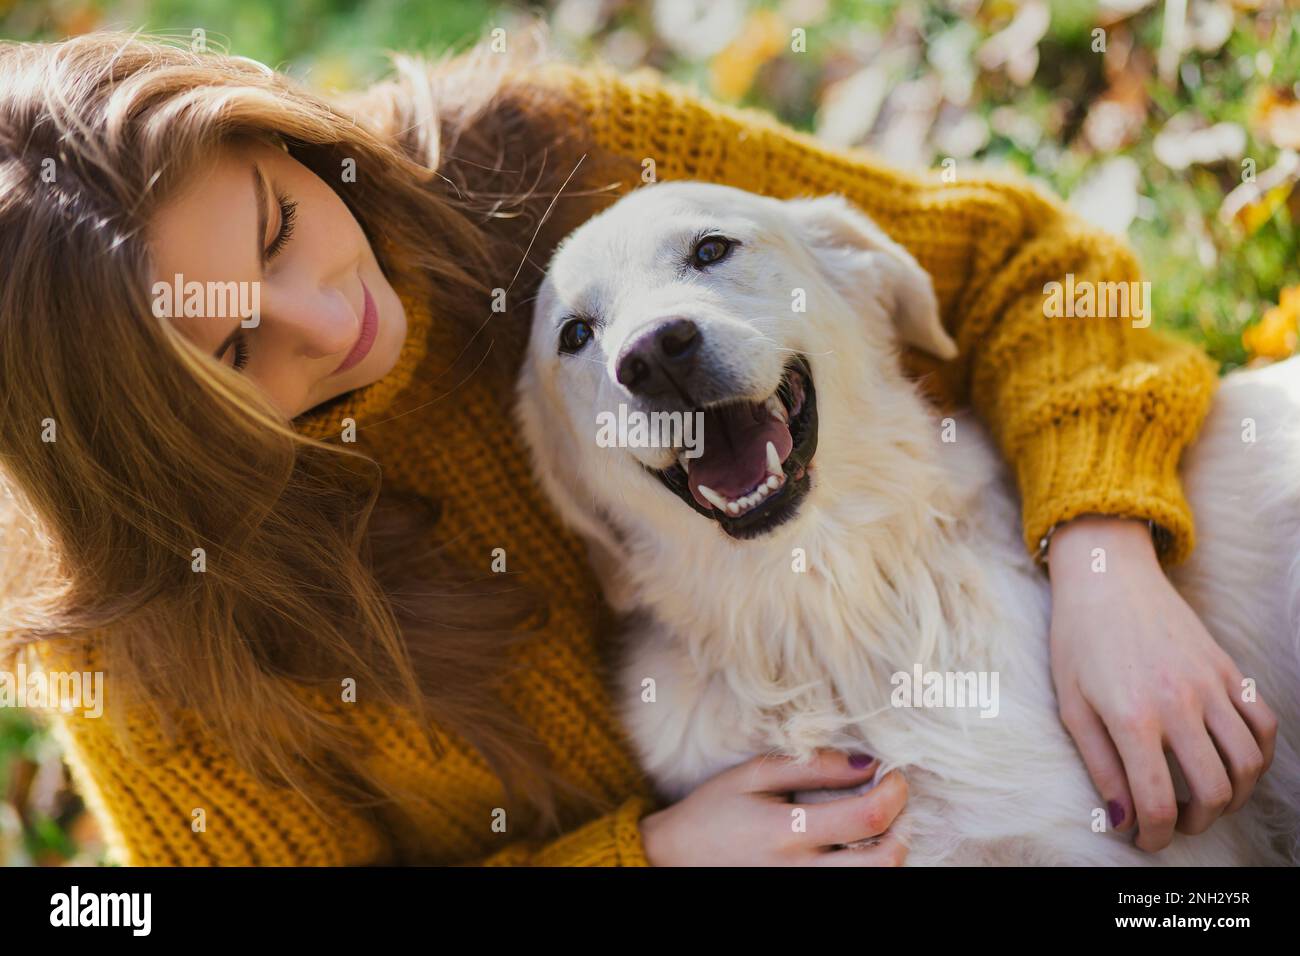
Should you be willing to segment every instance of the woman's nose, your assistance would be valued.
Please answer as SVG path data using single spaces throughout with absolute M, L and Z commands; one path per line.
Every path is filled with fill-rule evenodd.
M 355 341 L 360 329 L 357 311 L 342 288 L 331 287 L 309 290 L 300 289 L 295 293 L 279 292 L 263 303 L 262 320 L 266 337 L 274 340 L 281 347 L 303 357 L 314 359 L 345 353 Z

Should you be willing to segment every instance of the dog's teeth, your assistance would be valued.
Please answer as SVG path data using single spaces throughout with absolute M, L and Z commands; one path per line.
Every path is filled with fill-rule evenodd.
M 689 476 L 689 460 L 684 453 L 678 455 L 678 463 L 685 473 Z
M 698 485 L 697 489 L 700 493 L 711 505 L 719 510 L 727 510 L 727 503 L 723 497 L 708 487 L 703 485 Z
M 695 490 L 714 507 L 730 515 L 735 516 L 752 509 L 764 501 L 768 496 L 782 485 L 784 478 L 783 474 L 779 472 L 769 475 L 748 494 L 729 501 L 708 486 L 697 485 Z M 774 444 L 767 442 L 767 456 L 770 464 L 774 463 L 779 470 L 780 462 Z
M 779 397 L 772 395 L 765 402 L 765 406 L 773 418 L 779 421 L 783 424 L 788 424 L 788 417 L 784 406 Z
M 768 441 L 766 447 L 767 464 L 769 471 L 772 475 L 779 475 L 783 474 L 782 462 L 773 442 Z

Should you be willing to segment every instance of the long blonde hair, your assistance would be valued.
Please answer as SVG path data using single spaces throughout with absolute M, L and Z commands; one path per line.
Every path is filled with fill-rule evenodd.
M 145 229 L 150 216 L 214 148 L 239 136 L 275 140 L 329 183 L 345 156 L 367 172 L 340 194 L 365 230 L 397 288 L 437 287 L 434 317 L 483 313 L 487 277 L 505 255 L 520 255 L 519 236 L 540 231 L 538 258 L 574 223 L 541 212 L 584 142 L 551 94 L 517 81 L 507 58 L 478 52 L 432 64 L 400 59 L 396 77 L 338 106 L 251 61 L 132 35 L 94 34 L 48 45 L 0 43 L 0 477 L 33 524 L 28 543 L 42 542 L 46 571 L 40 585 L 1 592 L 0 650 L 11 656 L 34 641 L 94 639 L 103 669 L 165 725 L 177 708 L 198 716 L 243 765 L 267 781 L 294 787 L 326 814 L 337 800 L 356 805 L 417 800 L 366 770 L 367 742 L 295 690 L 318 685 L 337 699 L 340 672 L 381 690 L 383 703 L 412 712 L 419 726 L 456 732 L 478 749 L 509 790 L 533 805 L 536 831 L 562 825 L 555 796 L 564 785 L 551 773 L 542 744 L 523 731 L 494 688 L 504 647 L 542 613 L 538 601 L 516 587 L 488 599 L 432 545 L 438 503 L 381 495 L 377 466 L 363 454 L 297 436 L 246 380 L 209 360 L 169 325 L 151 319 Z M 210 557 L 207 574 L 190 571 L 191 551 L 201 545 Z M 41 440 L 50 419 L 58 440 Z

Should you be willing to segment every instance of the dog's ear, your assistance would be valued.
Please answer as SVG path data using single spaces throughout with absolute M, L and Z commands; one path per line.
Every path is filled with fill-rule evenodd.
M 900 340 L 945 360 L 956 358 L 959 349 L 942 325 L 931 279 L 906 249 L 891 239 L 867 216 L 840 195 L 828 195 L 823 197 L 789 200 L 784 204 L 801 228 L 802 236 L 830 282 L 851 302 L 863 294 L 874 294 L 882 298 L 891 315 Z M 884 278 L 887 288 L 863 288 L 864 266 L 869 261 L 876 274 Z

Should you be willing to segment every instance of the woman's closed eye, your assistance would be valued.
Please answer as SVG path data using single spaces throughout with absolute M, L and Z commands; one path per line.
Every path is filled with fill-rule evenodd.
M 237 371 L 242 371 L 246 368 L 249 358 L 249 347 L 246 335 L 242 329 L 236 329 L 222 344 L 215 356 L 218 361 Z
M 266 249 L 265 257 L 268 262 L 281 253 L 292 237 L 296 220 L 297 208 L 297 203 L 284 194 L 277 193 L 276 198 L 280 213 L 278 229 L 270 244 Z
M 231 344 L 232 359 L 231 366 L 234 370 L 242 372 L 247 365 L 248 359 L 248 345 L 245 338 L 241 333 Z
M 263 266 L 280 254 L 288 243 L 293 234 L 297 212 L 297 203 L 279 188 L 274 188 L 258 165 L 254 163 L 251 167 L 253 187 L 258 219 L 259 245 Z M 273 236 L 267 241 L 271 212 L 279 212 Z M 269 197 L 274 202 L 268 202 Z

